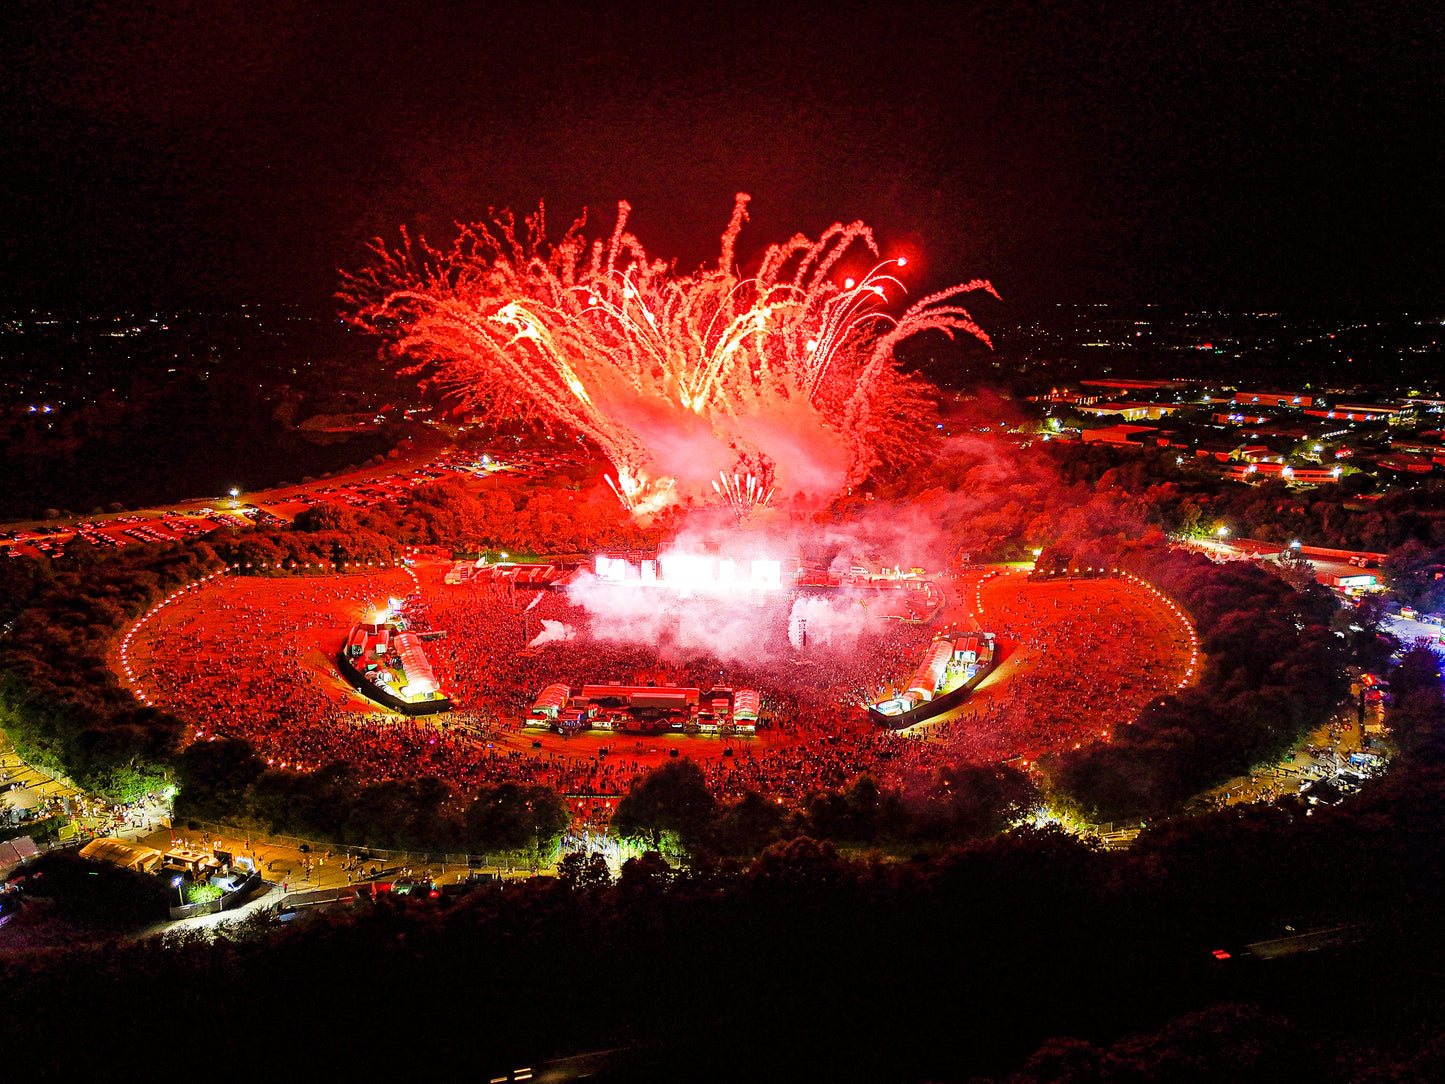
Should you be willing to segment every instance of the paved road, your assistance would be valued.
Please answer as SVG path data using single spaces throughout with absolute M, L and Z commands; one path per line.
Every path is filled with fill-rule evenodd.
M 1187 543 L 1193 548 L 1219 559 L 1230 560 L 1258 559 L 1275 555 L 1282 550 L 1283 546 L 1245 539 L 1225 541 L 1213 540 L 1195 540 Z M 1319 577 L 1333 576 L 1374 575 L 1379 583 L 1385 583 L 1385 577 L 1378 567 L 1361 567 L 1353 565 L 1346 561 L 1305 554 Z
M 227 834 L 216 835 L 206 831 L 167 827 L 134 837 L 147 846 L 164 851 L 181 842 L 204 851 L 217 849 L 236 855 L 245 855 L 251 858 L 265 879 L 292 893 L 320 889 L 339 889 L 372 881 L 371 868 L 377 868 L 376 879 L 390 881 L 402 878 L 398 862 L 373 858 L 362 863 L 359 870 L 346 869 L 346 855 L 326 849 L 303 851 L 298 847 L 257 838 Z M 410 877 L 448 883 L 463 880 L 470 871 L 468 865 L 418 862 L 408 867 Z M 526 866 L 491 866 L 486 869 L 507 878 L 530 876 L 532 871 Z

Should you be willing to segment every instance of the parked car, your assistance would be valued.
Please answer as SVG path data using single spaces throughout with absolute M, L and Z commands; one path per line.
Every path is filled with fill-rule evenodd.
M 228 873 L 212 875 L 208 880 L 211 885 L 221 888 L 224 893 L 230 893 L 238 890 L 248 881 L 248 876 L 244 870 L 234 870 Z

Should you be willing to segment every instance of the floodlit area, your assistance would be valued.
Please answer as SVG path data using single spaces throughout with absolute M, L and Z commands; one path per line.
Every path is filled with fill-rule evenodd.
M 366 574 L 273 578 L 223 576 L 170 600 L 126 633 L 125 675 L 139 696 L 192 722 L 193 740 L 246 737 L 270 764 L 311 771 L 332 760 L 349 760 L 371 776 L 439 775 L 465 788 L 505 779 L 547 782 L 572 797 L 598 795 L 595 810 L 582 801 L 583 816 L 605 820 L 605 796 L 624 794 L 632 778 L 679 752 L 703 763 L 711 785 L 724 798 L 753 788 L 784 799 L 801 799 L 814 789 L 845 785 L 864 771 L 889 780 L 951 761 L 1022 761 L 1026 767 L 1052 754 L 1110 738 L 1147 700 L 1180 687 L 1200 665 L 1193 630 L 1169 601 L 1139 582 L 1122 578 L 1033 580 L 1018 572 L 974 572 L 946 583 L 949 604 L 936 626 L 868 616 L 856 601 L 843 601 L 848 637 L 814 617 L 820 633 L 797 647 L 791 591 L 766 592 L 741 629 L 757 651 L 720 658 L 711 638 L 688 633 L 692 622 L 715 629 L 728 612 L 706 597 L 683 599 L 655 624 L 619 638 L 627 615 L 592 614 L 561 590 L 521 589 L 502 580 L 446 583 L 446 564 Z M 528 712 L 548 687 L 593 688 L 611 683 L 638 687 L 759 690 L 757 732 L 624 733 L 605 728 L 562 735 Z M 407 719 L 356 693 L 336 666 L 350 629 L 380 612 L 404 613 L 409 628 L 423 636 L 436 681 L 454 710 L 424 719 Z M 997 662 L 961 706 L 905 731 L 891 732 L 870 722 L 864 707 L 904 693 L 940 627 L 993 632 Z
M 1118 728 L 1128 725 L 1148 700 L 1175 691 L 1197 674 L 1199 656 L 1193 628 L 1169 600 L 1138 580 L 1114 577 L 1033 580 L 1018 570 L 985 574 L 961 593 L 972 619 L 998 636 L 999 660 L 962 707 L 909 731 L 936 743 L 955 759 L 990 761 L 1018 758 L 1026 767 L 1051 754 L 1109 739 Z

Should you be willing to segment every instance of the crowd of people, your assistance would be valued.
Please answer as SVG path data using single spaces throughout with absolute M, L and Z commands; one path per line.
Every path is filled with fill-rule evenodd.
M 414 627 L 445 630 L 445 638 L 427 645 L 434 666 L 454 703 L 504 718 L 526 714 L 541 688 L 554 682 L 572 686 L 616 680 L 700 688 L 755 688 L 763 691 L 771 719 L 787 722 L 801 710 L 870 703 L 878 687 L 913 665 L 932 632 L 926 627 L 858 615 L 864 629 L 841 650 L 816 636 L 807 648 L 795 649 L 790 638 L 790 618 L 797 593 L 780 591 L 775 601 L 757 609 L 750 620 L 747 650 L 721 658 L 687 636 L 690 625 L 711 620 L 707 600 L 673 600 L 677 608 L 656 622 L 657 633 L 647 642 L 607 636 L 608 614 L 595 614 L 572 602 L 566 592 L 519 588 L 508 581 L 486 581 L 479 585 L 431 590 L 409 603 L 408 616 Z M 547 628 L 564 630 L 558 637 L 527 647 Z
M 227 580 L 202 604 L 154 627 L 136 657 L 153 700 L 194 723 L 196 741 L 223 736 L 245 737 L 272 766 L 311 771 L 332 760 L 349 762 L 365 779 L 436 775 L 465 790 L 503 781 L 545 782 L 570 798 L 579 831 L 601 828 L 635 777 L 655 766 L 659 740 L 698 760 L 717 799 L 725 801 L 751 790 L 794 803 L 819 790 L 845 786 L 865 771 L 885 782 L 951 760 L 993 762 L 1097 740 L 1128 719 L 1146 699 L 1172 689 L 1181 676 L 1167 654 L 1136 651 L 1139 642 L 1186 637 L 1160 606 L 1137 600 L 1115 580 L 1024 584 L 985 588 L 983 623 L 996 632 L 1012 673 L 1004 686 L 979 694 L 962 711 L 904 734 L 880 730 L 862 708 L 913 673 L 932 634 L 930 627 L 868 618 L 843 650 L 815 641 L 800 649 L 789 642 L 790 592 L 758 611 L 752 654 L 724 660 L 688 644 L 681 617 L 651 644 L 596 636 L 592 617 L 563 592 L 523 588 L 501 579 L 455 586 L 424 575 L 402 609 L 412 630 L 445 633 L 426 642 L 427 656 L 456 709 L 441 716 L 411 719 L 384 713 L 345 687 L 321 643 L 342 642 L 336 614 L 352 603 L 359 618 L 379 589 L 365 576 L 295 580 L 283 614 L 276 612 L 275 581 Z M 724 742 L 672 736 L 642 739 L 620 733 L 610 743 L 529 743 L 527 710 L 543 686 L 610 681 L 700 688 L 758 688 L 764 696 L 759 732 Z M 564 633 L 530 647 L 546 623 Z
M 1174 691 L 1190 665 L 1189 630 L 1164 607 L 1121 580 L 1114 579 L 1029 581 L 1012 577 L 980 585 L 982 618 L 1004 646 L 1010 673 L 1005 686 L 983 689 L 960 712 L 932 728 L 927 738 L 944 746 L 954 759 L 987 762 L 1017 758 L 1032 762 L 1045 754 L 1108 739 L 1116 727 L 1128 724 L 1147 701 Z

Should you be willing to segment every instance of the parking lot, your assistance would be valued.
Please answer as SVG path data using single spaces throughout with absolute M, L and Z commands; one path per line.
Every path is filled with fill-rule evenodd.
M 289 521 L 306 508 L 326 502 L 362 510 L 386 501 L 404 500 L 418 486 L 450 477 L 486 478 L 495 475 L 536 479 L 591 462 L 581 448 L 575 452 L 528 450 L 481 452 L 450 450 L 414 466 L 394 463 L 302 485 L 205 500 L 178 502 L 168 508 L 91 517 L 60 522 L 8 526 L 0 532 L 0 556 L 65 558 L 67 548 L 77 540 L 96 549 L 111 550 L 138 543 L 165 543 L 203 536 L 214 530 Z

